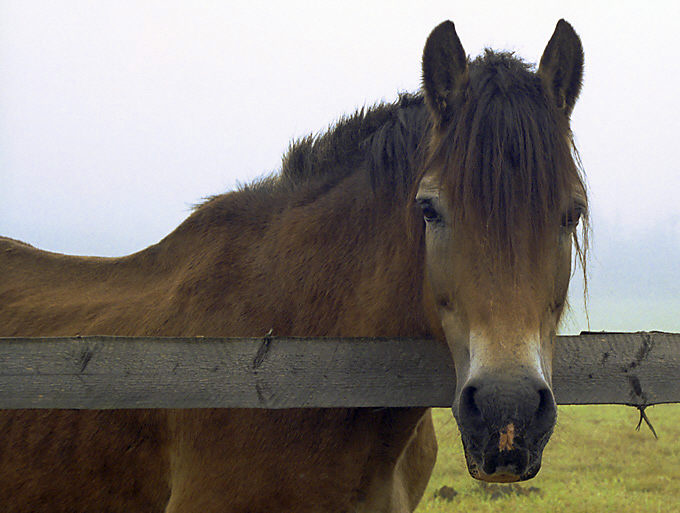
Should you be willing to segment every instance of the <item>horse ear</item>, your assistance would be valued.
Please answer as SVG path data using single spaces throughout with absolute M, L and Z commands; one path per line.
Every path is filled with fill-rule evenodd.
M 567 116 L 570 115 L 581 89 L 582 83 L 584 58 L 582 45 L 579 37 L 570 24 L 561 18 L 557 24 L 555 30 L 544 51 L 539 64 L 538 74 L 543 81 L 545 87 L 559 109 L 564 110 Z
M 427 39 L 424 50 L 422 66 L 423 74 L 423 86 L 426 101 L 438 125 L 445 123 L 450 117 L 454 108 L 465 98 L 469 79 L 467 58 L 455 29 L 454 22 L 446 21 L 436 27 Z

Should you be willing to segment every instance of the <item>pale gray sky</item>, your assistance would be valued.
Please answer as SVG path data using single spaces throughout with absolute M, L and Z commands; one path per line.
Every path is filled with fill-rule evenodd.
M 581 36 L 587 58 L 584 88 L 572 120 L 590 188 L 593 228 L 589 310 L 592 329 L 624 330 L 653 329 L 680 331 L 680 175 L 677 155 L 680 120 L 679 2 L 563 2 L 547 1 L 403 2 L 397 1 L 285 2 L 67 1 L 0 1 L 0 233 L 49 250 L 74 254 L 121 255 L 142 249 L 170 232 L 202 197 L 232 189 L 236 184 L 276 170 L 291 139 L 324 129 L 343 114 L 420 87 L 420 54 L 429 31 L 442 20 L 453 19 L 466 51 L 474 57 L 486 46 L 514 50 L 530 62 L 537 62 L 559 18 L 567 19 Z M 572 298 L 574 312 L 564 331 L 586 329 L 577 283 Z

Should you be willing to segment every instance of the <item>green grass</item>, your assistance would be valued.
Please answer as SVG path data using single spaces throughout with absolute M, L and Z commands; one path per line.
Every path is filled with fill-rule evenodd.
M 680 404 L 651 406 L 645 411 L 660 438 L 656 440 L 644 422 L 639 432 L 635 430 L 639 416 L 637 409 L 623 406 L 572 406 L 560 407 L 557 427 L 544 453 L 542 469 L 536 478 L 521 484 L 485 486 L 469 477 L 465 467 L 459 433 L 449 410 L 434 410 L 439 446 L 438 460 L 427 490 L 416 513 L 438 513 L 458 511 L 469 513 L 485 512 L 550 513 L 582 512 L 587 513 L 680 513 Z M 451 488 L 457 493 L 449 499 L 434 496 L 444 486 Z

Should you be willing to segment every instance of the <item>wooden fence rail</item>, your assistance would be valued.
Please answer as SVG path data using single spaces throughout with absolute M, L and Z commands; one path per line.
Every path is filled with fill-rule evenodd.
M 0 409 L 39 408 L 109 409 L 132 408 L 202 408 L 206 407 L 261 408 L 450 406 L 453 400 L 455 376 L 448 350 L 432 340 L 412 339 L 349 339 L 241 338 L 237 339 L 113 337 L 94 336 L 69 338 L 0 338 Z M 680 401 L 680 334 L 641 332 L 637 333 L 583 333 L 578 336 L 561 336 L 556 339 L 553 373 L 554 391 L 558 404 L 626 404 L 639 406 Z

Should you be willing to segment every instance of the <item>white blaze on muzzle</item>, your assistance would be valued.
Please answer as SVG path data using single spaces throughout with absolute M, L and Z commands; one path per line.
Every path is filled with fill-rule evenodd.
M 547 382 L 548 381 L 541 354 L 542 349 L 540 333 L 536 332 L 527 333 L 522 335 L 513 335 L 507 338 L 487 336 L 485 332 L 472 329 L 469 336 L 469 367 L 468 380 L 484 372 L 491 372 L 495 369 L 506 371 L 515 371 L 521 369 L 523 373 L 533 374 Z

